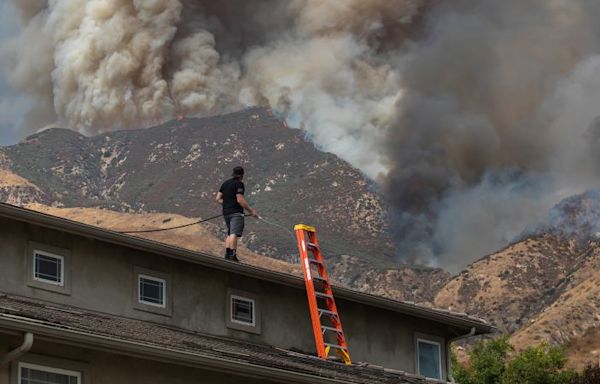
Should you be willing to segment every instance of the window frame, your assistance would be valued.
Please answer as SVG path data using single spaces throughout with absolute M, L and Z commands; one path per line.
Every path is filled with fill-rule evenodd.
M 72 276 L 71 272 L 72 268 L 72 253 L 69 249 L 61 248 L 29 240 L 25 249 L 25 263 L 26 265 L 24 278 L 27 286 L 33 288 L 48 291 L 65 295 L 71 295 Z M 62 259 L 61 267 L 62 279 L 62 284 L 40 278 L 36 278 L 35 274 L 36 262 L 36 253 L 55 258 Z
M 232 330 L 241 331 L 256 334 L 261 334 L 262 330 L 261 321 L 261 304 L 260 297 L 258 294 L 231 288 L 227 289 L 227 290 L 224 302 L 225 306 L 225 319 L 226 327 Z M 240 300 L 239 299 L 253 303 L 253 324 L 247 323 L 233 318 L 233 298 Z
M 173 298 L 172 280 L 170 275 L 166 273 L 153 270 L 134 265 L 132 277 L 131 302 L 134 309 L 137 310 L 164 316 L 172 316 Z M 160 305 L 153 303 L 141 300 L 141 296 L 140 283 L 141 277 L 151 280 L 163 282 L 163 295 L 164 305 Z
M 444 359 L 443 350 L 443 342 L 439 341 L 432 340 L 432 338 L 428 338 L 424 336 L 417 336 L 416 343 L 416 369 L 417 367 L 416 373 L 421 376 L 428 378 L 426 379 L 440 380 L 444 380 L 445 375 L 443 367 L 443 357 Z M 421 374 L 420 367 L 420 343 L 426 343 L 424 344 L 434 345 L 438 347 L 439 365 L 439 369 L 440 377 L 434 378 L 436 377 L 428 377 Z
M 256 302 L 254 299 L 240 296 L 239 295 L 231 294 L 229 297 L 229 305 L 231 306 L 230 311 L 230 316 L 229 320 L 233 323 L 239 324 L 251 327 L 256 327 Z M 234 318 L 234 300 L 236 300 L 244 302 L 251 303 L 252 313 L 252 322 L 247 322 L 239 320 Z
M 35 281 L 60 287 L 65 287 L 65 257 L 57 254 L 40 249 L 35 248 L 33 251 L 31 257 L 33 258 L 32 263 L 32 279 Z M 38 277 L 36 277 L 36 265 L 37 267 L 36 258 L 38 255 L 56 259 L 60 260 L 60 281 L 58 282 L 53 281 Z
M 145 274 L 141 273 L 137 275 L 137 293 L 138 303 L 140 304 L 154 306 L 160 308 L 167 309 L 167 280 L 159 277 L 152 276 Z M 159 304 L 148 301 L 142 300 L 142 294 L 141 289 L 142 279 L 162 283 L 162 304 Z
M 77 379 L 77 384 L 82 384 L 83 382 L 82 375 L 83 377 L 83 372 L 79 371 L 73 371 L 65 369 L 42 365 L 25 362 L 21 361 L 17 363 L 17 383 L 20 384 L 22 381 L 22 368 L 31 369 L 43 372 L 59 374 L 78 378 Z

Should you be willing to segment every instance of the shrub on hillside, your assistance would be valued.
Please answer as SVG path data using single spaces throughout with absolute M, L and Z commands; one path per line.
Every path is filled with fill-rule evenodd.
M 600 384 L 600 363 L 599 365 L 586 367 L 582 374 L 578 377 L 573 380 L 572 384 Z

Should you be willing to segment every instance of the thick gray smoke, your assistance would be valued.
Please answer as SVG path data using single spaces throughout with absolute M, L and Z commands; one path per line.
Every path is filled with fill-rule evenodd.
M 87 134 L 109 130 L 152 125 L 177 115 L 208 115 L 269 102 L 291 125 L 302 128 L 318 147 L 339 155 L 377 181 L 396 210 L 394 227 L 403 259 L 445 266 L 454 270 L 475 258 L 507 243 L 527 225 L 539 219 L 560 198 L 594 185 L 598 180 L 600 125 L 597 111 L 600 92 L 600 31 L 595 19 L 600 13 L 600 3 L 594 0 L 431 0 L 346 0 L 234 1 L 152 0 L 16 0 L 23 24 L 21 34 L 0 44 L 2 63 L 15 88 L 39 100 L 31 121 L 37 128 L 54 121 Z
M 387 135 L 390 170 L 385 182 L 387 192 L 401 209 L 397 224 L 407 253 L 418 259 L 437 259 L 441 265 L 459 267 L 474 255 L 489 252 L 516 236 L 524 225 L 538 220 L 559 198 L 595 185 L 598 181 L 596 140 L 600 132 L 596 127 L 600 94 L 600 30 L 595 16 L 600 15 L 600 3 L 596 1 L 542 0 L 465 1 L 443 2 L 428 13 L 424 36 L 401 56 L 403 98 L 397 104 L 397 119 Z
M 400 1 L 395 4 L 382 0 L 367 2 L 361 0 L 343 1 L 298 0 L 288 1 L 267 0 L 222 2 L 183 0 L 81 0 L 63 1 L 29 0 L 14 2 L 23 17 L 23 28 L 21 34 L 3 43 L 0 49 L 8 75 L 16 88 L 36 97 L 44 108 L 34 108 L 38 115 L 46 116 L 46 124 L 54 122 L 88 134 L 109 130 L 152 125 L 180 114 L 201 115 L 220 113 L 252 105 L 270 103 L 294 125 L 303 127 L 320 147 L 340 154 L 373 178 L 386 170 L 378 148 L 401 93 L 398 73 L 388 55 L 399 47 L 419 8 L 417 1 Z

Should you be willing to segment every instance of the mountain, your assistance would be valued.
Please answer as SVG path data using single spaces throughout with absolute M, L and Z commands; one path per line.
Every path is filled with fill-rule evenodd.
M 15 205 L 21 205 L 32 202 L 45 200 L 45 197 L 40 188 L 36 186 L 24 178 L 10 171 L 10 163 L 7 157 L 0 151 L 0 201 Z
M 213 198 L 222 181 L 229 177 L 232 167 L 240 164 L 246 168 L 246 194 L 249 201 L 267 221 L 248 219 L 243 243 L 254 253 L 285 261 L 297 261 L 296 242 L 292 230 L 294 224 L 305 223 L 316 226 L 330 266 L 330 274 L 339 283 L 404 300 L 429 303 L 436 292 L 451 275 L 441 270 L 398 265 L 392 240 L 387 231 L 389 209 L 372 184 L 360 172 L 333 154 L 320 151 L 299 130 L 289 129 L 266 108 L 251 108 L 236 113 L 199 119 L 189 118 L 171 121 L 153 128 L 127 130 L 86 137 L 68 129 L 50 129 L 38 133 L 13 146 L 0 148 L 0 169 L 11 176 L 4 189 L 0 186 L 0 199 L 19 205 L 37 203 L 50 207 L 96 209 L 100 216 L 107 210 L 144 215 L 158 213 L 193 219 L 210 217 L 221 212 Z M 216 238 L 224 238 L 224 229 L 221 218 L 204 227 Z M 70 210 L 56 210 L 56 214 L 88 222 L 89 213 L 74 216 Z M 171 237 L 179 238 L 181 231 L 171 231 L 160 237 L 168 243 Z M 129 221 L 130 230 L 138 229 L 145 219 Z
M 545 341 L 553 345 L 566 345 L 573 364 L 580 367 L 587 362 L 597 362 L 600 357 L 600 267 L 600 191 L 591 191 L 564 200 L 551 210 L 547 222 L 524 234 L 522 239 L 499 251 L 473 263 L 446 284 L 435 296 L 434 305 L 456 311 L 463 311 L 488 319 L 503 331 L 511 333 L 511 342 L 518 350 Z
M 320 237 L 334 255 L 351 254 L 374 262 L 389 263 L 394 257 L 393 243 L 385 230 L 388 208 L 367 179 L 357 170 L 334 155 L 317 150 L 299 130 L 288 129 L 265 108 L 252 108 L 240 112 L 208 118 L 175 120 L 153 128 L 128 130 L 87 137 L 67 129 L 50 129 L 31 136 L 19 144 L 3 148 L 0 153 L 8 170 L 40 189 L 31 201 L 67 207 L 98 207 L 127 212 L 167 212 L 192 217 L 208 217 L 219 213 L 221 208 L 212 201 L 214 194 L 236 164 L 246 167 L 247 196 L 262 216 L 288 229 L 297 223 L 306 222 L 318 227 Z M 296 255 L 295 244 L 286 230 L 258 221 L 250 221 L 245 240 L 250 249 L 279 259 L 292 260 Z

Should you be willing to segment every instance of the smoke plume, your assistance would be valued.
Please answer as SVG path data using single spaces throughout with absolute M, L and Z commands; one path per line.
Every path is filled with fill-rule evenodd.
M 557 200 L 597 184 L 600 134 L 598 103 L 600 92 L 600 25 L 595 20 L 600 4 L 592 0 L 456 0 L 340 1 L 318 0 L 197 1 L 187 0 L 15 0 L 23 22 L 20 34 L 0 44 L 1 62 L 14 87 L 38 99 L 34 129 L 54 121 L 86 134 L 151 125 L 179 115 L 207 115 L 268 103 L 293 126 L 303 129 L 319 148 L 339 155 L 377 182 L 395 209 L 393 225 L 403 259 L 458 269 L 475 257 L 506 244 L 528 224 L 539 220 Z

